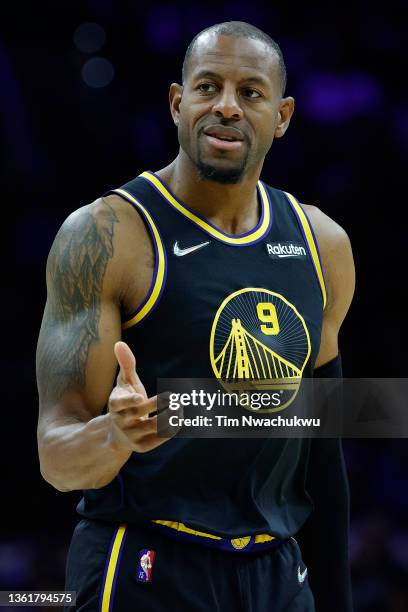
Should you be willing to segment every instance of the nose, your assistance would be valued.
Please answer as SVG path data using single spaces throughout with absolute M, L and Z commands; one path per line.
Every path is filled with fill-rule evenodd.
M 223 119 L 234 119 L 238 120 L 242 118 L 243 112 L 241 107 L 234 87 L 225 85 L 212 108 L 214 116 L 225 118 Z

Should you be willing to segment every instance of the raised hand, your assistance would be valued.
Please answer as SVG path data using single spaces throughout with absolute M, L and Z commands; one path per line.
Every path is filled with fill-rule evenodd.
M 157 396 L 148 398 L 144 387 L 137 374 L 135 357 L 128 345 L 121 341 L 115 344 L 114 351 L 120 367 L 117 383 L 110 395 L 108 402 L 108 411 L 111 416 L 115 441 L 121 446 L 125 446 L 130 450 L 137 452 L 147 452 L 170 439 L 157 437 L 157 415 L 149 416 L 150 413 L 157 412 Z

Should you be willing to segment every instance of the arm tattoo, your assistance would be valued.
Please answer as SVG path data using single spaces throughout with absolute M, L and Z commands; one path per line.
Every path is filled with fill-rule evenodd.
M 94 215 L 87 211 L 82 213 L 72 220 L 68 230 L 62 228 L 56 238 L 50 253 L 48 265 L 48 300 L 44 315 L 37 353 L 39 391 L 44 401 L 57 401 L 66 389 L 73 387 L 84 388 L 86 363 L 91 343 L 99 340 L 98 328 L 100 317 L 100 297 L 104 276 L 109 259 L 113 256 L 113 246 L 114 226 L 118 221 L 116 213 L 104 199 L 105 207 Z

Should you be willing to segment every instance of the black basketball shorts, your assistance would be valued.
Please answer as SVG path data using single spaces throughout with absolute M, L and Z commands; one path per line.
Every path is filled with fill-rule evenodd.
M 77 591 L 76 606 L 66 606 L 64 611 L 91 612 L 172 612 L 176 611 L 231 612 L 315 612 L 314 599 L 309 585 L 306 566 L 303 562 L 298 544 L 293 538 L 281 541 L 279 546 L 267 550 L 246 552 L 238 550 L 234 552 L 216 549 L 171 537 L 149 527 L 116 525 L 82 519 L 75 528 L 68 554 L 66 572 L 66 590 Z

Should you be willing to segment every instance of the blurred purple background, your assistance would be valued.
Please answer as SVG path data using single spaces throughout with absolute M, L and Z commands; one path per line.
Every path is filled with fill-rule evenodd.
M 342 329 L 340 343 L 346 377 L 406 377 L 407 330 L 404 291 L 407 277 L 406 170 L 408 127 L 406 28 L 402 3 L 357 1 L 353 5 L 321 0 L 296 7 L 262 2 L 188 3 L 140 5 L 136 2 L 90 0 L 82 2 L 36 3 L 16 5 L 7 19 L 2 15 L 0 42 L 1 183 L 2 187 L 4 337 L 1 364 L 3 373 L 2 514 L 0 549 L 0 589 L 62 589 L 65 555 L 76 518 L 77 493 L 60 494 L 44 482 L 39 473 L 35 435 L 37 408 L 34 362 L 35 347 L 45 299 L 45 261 L 56 231 L 68 213 L 147 169 L 156 170 L 172 161 L 177 152 L 176 134 L 169 115 L 167 98 L 169 83 L 181 79 L 181 64 L 187 44 L 199 30 L 214 23 L 234 19 L 249 21 L 267 32 L 281 45 L 288 69 L 288 94 L 296 98 L 296 112 L 286 137 L 275 142 L 263 169 L 263 180 L 321 208 L 345 228 L 352 240 L 357 272 L 357 290 L 352 307 Z M 352 495 L 352 567 L 356 612 L 408 612 L 408 446 L 406 440 L 354 440 L 344 441 Z

